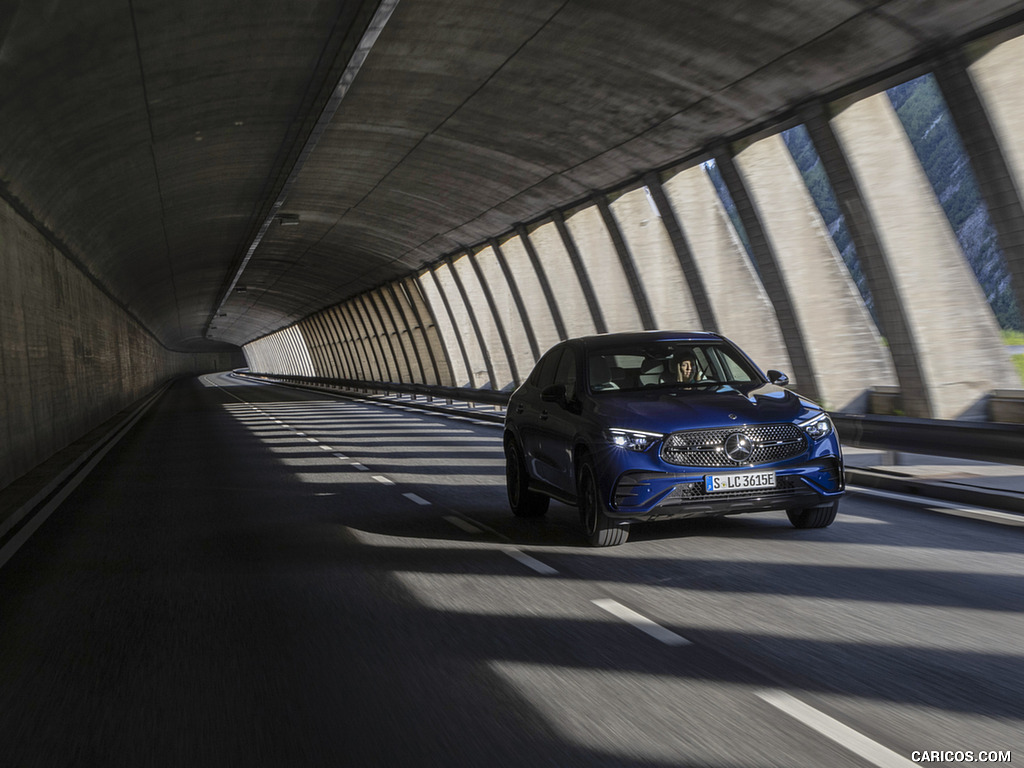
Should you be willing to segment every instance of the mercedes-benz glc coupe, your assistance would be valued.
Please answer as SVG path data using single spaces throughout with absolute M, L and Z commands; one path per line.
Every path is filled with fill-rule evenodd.
M 787 388 L 787 376 L 777 371 L 764 372 L 730 340 L 713 333 L 652 331 L 600 335 L 567 340 L 554 346 L 541 358 L 525 383 L 510 396 L 505 423 L 504 444 L 508 498 L 514 514 L 525 518 L 544 515 L 552 498 L 577 506 L 588 541 L 595 546 L 617 545 L 626 542 L 631 522 L 733 514 L 784 509 L 796 528 L 821 528 L 833 523 L 844 487 L 843 461 L 835 428 L 823 408 Z

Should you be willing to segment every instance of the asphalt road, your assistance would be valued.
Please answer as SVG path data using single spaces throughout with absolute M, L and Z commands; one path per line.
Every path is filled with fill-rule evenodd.
M 597 550 L 584 546 L 573 508 L 554 503 L 543 521 L 516 521 L 506 509 L 499 427 L 211 375 L 175 384 L 0 570 L 0 766 L 706 766 L 714 768 L 914 765 L 915 751 L 1007 752 L 1024 761 L 1024 546 L 1019 528 L 935 513 L 851 493 L 828 530 L 796 531 L 782 513 L 636 527 L 624 547 Z

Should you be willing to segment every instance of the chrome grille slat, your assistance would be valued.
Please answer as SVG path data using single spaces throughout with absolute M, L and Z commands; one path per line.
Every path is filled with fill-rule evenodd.
M 805 450 L 806 442 L 800 429 L 791 423 L 743 426 L 679 431 L 668 435 L 662 443 L 661 458 L 668 463 L 683 466 L 710 467 L 733 467 L 755 464 L 773 463 L 797 456 Z M 755 445 L 749 460 L 740 465 L 730 459 L 725 453 L 724 444 L 726 438 L 738 431 Z

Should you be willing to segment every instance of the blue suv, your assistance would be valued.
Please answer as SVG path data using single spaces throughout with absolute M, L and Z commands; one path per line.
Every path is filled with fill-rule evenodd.
M 589 543 L 599 547 L 625 543 L 630 522 L 783 510 L 796 528 L 820 528 L 832 524 L 844 486 L 843 458 L 834 426 L 822 407 L 784 388 L 789 379 L 778 371 L 763 372 L 728 339 L 713 333 L 653 331 L 609 334 L 565 340 L 543 355 L 526 382 L 510 396 L 504 430 L 507 493 L 512 512 L 521 518 L 544 515 L 552 498 L 577 506 Z

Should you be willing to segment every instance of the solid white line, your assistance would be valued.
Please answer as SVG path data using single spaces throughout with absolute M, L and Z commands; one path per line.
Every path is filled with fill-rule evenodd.
M 395 483 L 387 477 L 379 475 L 375 475 L 371 478 L 380 483 L 388 485 L 394 485 Z
M 404 493 L 403 496 L 420 505 L 428 506 L 432 503 L 414 493 Z
M 917 764 L 903 757 L 851 728 L 782 691 L 767 690 L 756 693 L 758 697 L 828 738 L 881 768 L 909 768 Z
M 1024 515 L 1017 514 L 982 508 L 967 507 L 951 502 L 914 495 L 904 494 L 859 486 L 848 486 L 848 491 L 858 494 L 873 496 L 908 503 L 944 514 L 980 520 L 1013 526 L 1024 526 Z
M 644 616 L 611 599 L 599 599 L 591 601 L 597 606 L 623 620 L 663 643 L 673 646 L 683 646 L 692 644 L 689 640 L 656 623 Z
M 453 525 L 467 532 L 475 534 L 481 533 L 480 529 L 463 520 L 462 518 L 452 515 L 444 516 L 444 519 Z
M 509 556 L 537 572 L 544 575 L 552 575 L 559 574 L 557 570 L 534 558 L 512 547 L 506 547 L 501 550 Z

